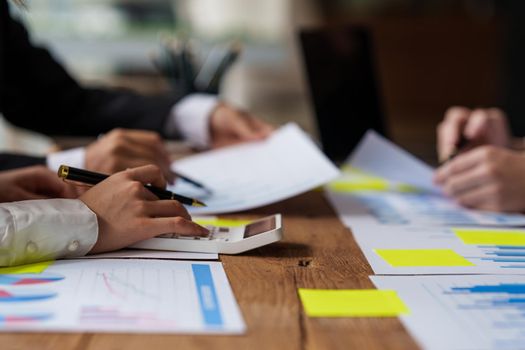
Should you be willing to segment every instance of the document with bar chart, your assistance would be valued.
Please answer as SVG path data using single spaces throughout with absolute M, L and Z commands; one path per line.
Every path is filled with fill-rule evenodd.
M 244 332 L 245 326 L 221 263 L 216 262 L 163 261 L 153 260 L 66 260 L 56 262 L 41 273 L 31 274 L 0 274 L 0 331 L 48 331 L 71 332 L 126 332 L 165 333 L 218 333 L 239 334 Z
M 370 276 L 377 288 L 396 290 L 398 295 L 409 308 L 409 313 L 400 317 L 407 330 L 411 333 L 423 348 L 440 350 L 453 349 L 525 349 L 525 276 L 504 276 L 483 275 L 479 276 Z
M 363 138 L 343 167 L 341 176 L 326 186 L 327 195 L 345 225 L 352 228 L 358 224 L 371 224 L 404 226 L 409 225 L 477 225 L 502 226 L 525 226 L 525 214 L 504 214 L 469 210 L 458 205 L 441 194 L 441 190 L 431 181 L 435 170 L 396 145 L 370 130 Z
M 413 226 L 404 227 L 372 225 L 368 226 L 358 225 L 352 231 L 355 238 L 375 273 L 391 275 L 409 274 L 525 274 L 525 229 L 509 228 L 451 227 L 435 227 Z

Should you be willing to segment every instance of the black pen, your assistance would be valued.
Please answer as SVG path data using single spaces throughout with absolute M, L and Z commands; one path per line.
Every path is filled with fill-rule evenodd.
M 80 169 L 64 165 L 60 165 L 58 172 L 58 176 L 63 179 L 73 181 L 94 185 L 95 185 L 108 178 L 109 175 L 94 172 L 82 169 Z M 165 199 L 176 200 L 184 204 L 199 207 L 207 206 L 206 204 L 198 200 L 173 193 L 173 192 L 147 184 L 143 186 L 154 194 L 160 199 Z
M 174 175 L 178 178 L 188 183 L 205 191 L 211 194 L 213 191 L 207 187 L 203 184 L 193 179 L 183 175 L 177 172 L 174 172 Z
M 445 162 L 445 163 L 450 161 L 460 154 L 468 144 L 469 142 L 469 140 L 461 134 L 460 139 L 455 146 L 455 147 L 451 154 L 450 154 Z

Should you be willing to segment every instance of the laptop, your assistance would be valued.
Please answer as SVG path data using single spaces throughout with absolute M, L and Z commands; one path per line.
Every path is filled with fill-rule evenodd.
M 383 135 L 388 137 L 384 120 L 375 69 L 370 34 L 365 28 L 354 26 L 347 26 L 336 28 L 303 30 L 299 33 L 307 79 L 323 149 L 329 158 L 336 162 L 341 162 L 346 159 L 366 131 L 371 128 Z

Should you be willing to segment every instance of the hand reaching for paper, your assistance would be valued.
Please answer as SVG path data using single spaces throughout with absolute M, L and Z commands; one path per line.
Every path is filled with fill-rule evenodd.
M 262 140 L 270 135 L 274 131 L 274 127 L 258 118 L 246 112 L 233 108 L 226 104 L 219 104 L 213 112 L 210 118 L 210 123 L 211 147 L 216 148 L 244 142 Z

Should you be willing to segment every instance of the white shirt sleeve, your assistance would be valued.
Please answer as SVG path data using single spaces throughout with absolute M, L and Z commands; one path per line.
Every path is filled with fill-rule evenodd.
M 0 204 L 0 266 L 10 266 L 67 257 L 76 257 L 85 255 L 91 250 L 98 238 L 98 224 L 96 214 L 89 209 L 82 201 L 74 199 L 51 199 L 47 200 L 36 200 L 5 203 Z
M 51 153 L 47 155 L 47 167 L 54 171 L 58 171 L 58 169 L 62 164 L 78 168 L 85 168 L 85 148 L 80 147 L 63 151 Z
M 202 149 L 210 147 L 210 137 L 209 120 L 213 111 L 219 103 L 218 96 L 206 94 L 191 94 L 177 102 L 172 109 L 169 117 L 165 126 L 166 134 L 170 136 L 179 136 L 186 140 L 191 146 Z

